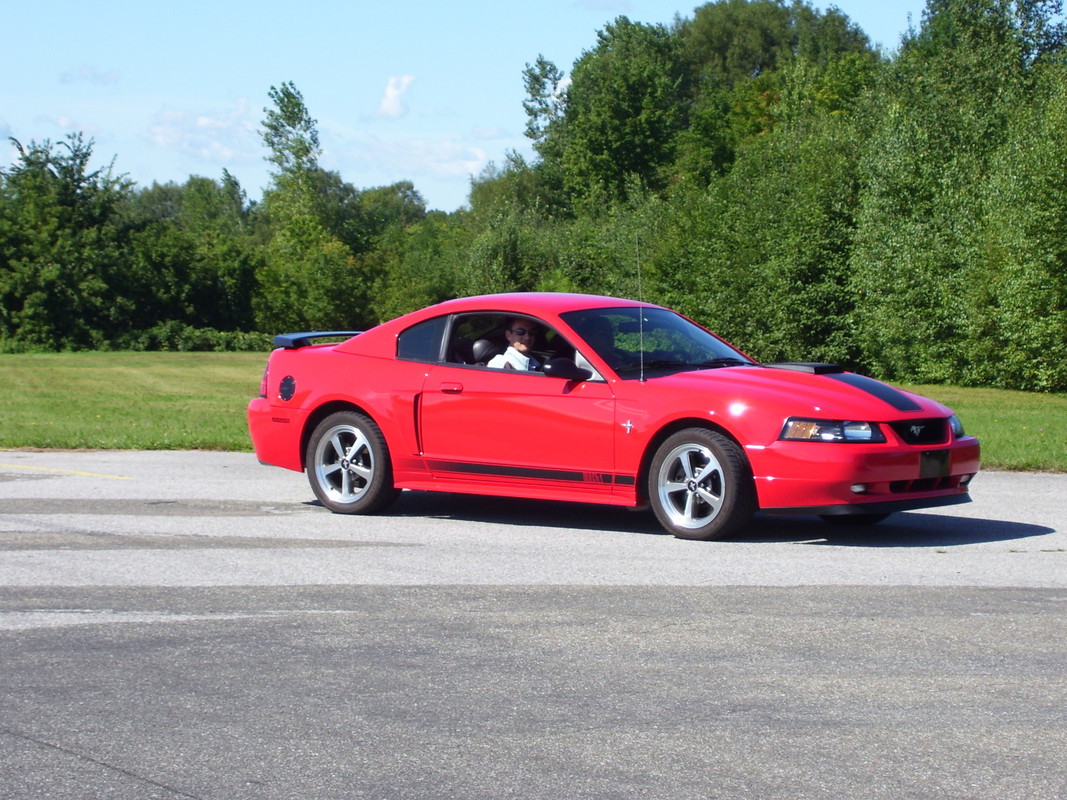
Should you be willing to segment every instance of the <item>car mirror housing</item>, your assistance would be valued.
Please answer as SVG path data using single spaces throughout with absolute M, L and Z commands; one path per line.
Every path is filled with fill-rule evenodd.
M 584 381 L 592 378 L 592 371 L 579 367 L 573 360 L 565 358 L 555 358 L 550 360 L 544 365 L 542 370 L 545 375 L 552 377 L 561 378 L 571 381 Z

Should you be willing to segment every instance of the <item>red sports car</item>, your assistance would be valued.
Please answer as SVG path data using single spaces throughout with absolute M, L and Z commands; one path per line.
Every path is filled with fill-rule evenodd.
M 873 523 L 896 511 L 968 502 L 968 486 L 979 467 L 979 446 L 947 406 L 822 362 L 759 364 L 688 318 L 657 305 L 607 297 L 550 293 L 516 293 L 457 299 L 414 312 L 363 332 L 319 332 L 277 335 L 258 397 L 248 404 L 249 430 L 260 462 L 307 473 L 317 499 L 336 513 L 376 513 L 387 507 L 403 488 L 650 507 L 664 528 L 680 538 L 715 539 L 737 532 L 755 512 L 820 515 L 829 522 Z

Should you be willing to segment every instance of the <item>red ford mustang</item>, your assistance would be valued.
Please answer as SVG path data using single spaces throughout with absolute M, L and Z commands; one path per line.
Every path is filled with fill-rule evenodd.
M 651 507 L 662 525 L 677 537 L 714 540 L 737 531 L 757 512 L 819 515 L 830 522 L 873 523 L 896 511 L 968 502 L 968 486 L 979 467 L 979 445 L 947 406 L 825 363 L 759 364 L 687 318 L 659 306 L 615 298 L 555 293 L 516 293 L 453 300 L 412 313 L 363 332 L 315 332 L 276 336 L 259 395 L 247 408 L 250 433 L 260 462 L 307 473 L 317 499 L 336 513 L 374 513 L 385 509 L 402 488 Z

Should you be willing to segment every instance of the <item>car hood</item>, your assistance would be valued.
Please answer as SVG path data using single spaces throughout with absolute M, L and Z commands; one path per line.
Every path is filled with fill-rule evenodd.
M 713 394 L 727 404 L 737 403 L 779 408 L 788 415 L 816 414 L 826 418 L 870 420 L 874 421 L 927 416 L 949 416 L 952 412 L 948 407 L 927 398 L 897 389 L 885 383 L 850 372 L 834 372 L 819 374 L 800 370 L 759 365 L 752 365 L 679 373 L 649 380 L 650 384 L 675 387 L 679 390 Z

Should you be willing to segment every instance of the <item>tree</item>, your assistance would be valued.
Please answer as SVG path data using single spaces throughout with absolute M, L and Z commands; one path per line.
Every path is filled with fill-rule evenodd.
M 968 375 L 966 339 L 969 316 L 976 310 L 967 306 L 973 266 L 979 261 L 982 189 L 991 175 L 993 155 L 1001 148 L 1018 108 L 1030 105 L 1032 80 L 1026 43 L 1011 4 L 1003 0 L 930 0 L 921 30 L 905 42 L 882 89 L 884 112 L 876 124 L 861 170 L 865 188 L 852 261 L 856 335 L 871 371 L 884 377 L 933 382 L 964 381 Z
M 164 326 L 223 331 L 248 331 L 253 327 L 252 300 L 257 255 L 253 247 L 250 208 L 236 178 L 224 171 L 222 182 L 193 176 L 183 185 L 155 185 L 131 195 L 124 204 L 123 213 L 130 238 L 130 255 L 125 269 L 119 277 L 119 293 L 133 300 L 125 333 L 128 346 L 170 346 L 150 331 Z
M 564 185 L 568 193 L 590 211 L 609 203 L 624 200 L 628 183 L 635 177 L 639 183 L 657 189 L 665 185 L 664 169 L 673 161 L 675 137 L 685 124 L 688 103 L 686 77 L 676 40 L 664 27 L 631 23 L 626 17 L 620 17 L 598 34 L 597 46 L 580 57 L 573 68 L 562 124 L 553 126 L 563 140 L 562 164 Z
M 273 108 L 265 106 L 262 137 L 269 151 L 267 159 L 277 167 L 277 175 L 290 175 L 310 172 L 317 168 L 321 150 L 317 129 L 317 121 L 310 117 L 301 94 L 292 82 L 286 82 L 279 87 L 271 86 L 268 95 L 274 104 Z
M 681 26 L 679 35 L 693 73 L 703 81 L 709 80 L 729 90 L 735 85 L 776 69 L 784 54 L 791 54 L 794 48 L 795 32 L 789 8 L 780 0 L 722 0 L 697 7 L 692 20 Z
M 1004 144 L 994 156 L 990 177 L 982 189 L 983 218 L 979 246 L 965 286 L 967 306 L 967 383 L 1039 391 L 1064 391 L 1067 387 L 1067 180 L 1067 149 L 1067 68 L 1062 64 L 1050 65 L 1039 80 L 1036 100 L 1029 106 L 1020 108 Z
M 707 191 L 696 189 L 674 195 L 667 225 L 648 246 L 647 285 L 667 303 L 704 322 L 761 361 L 822 359 L 848 365 L 855 359 L 848 328 L 851 300 L 848 290 L 848 268 L 857 202 L 856 168 L 862 141 L 855 125 L 824 114 L 802 126 L 782 126 L 742 147 L 730 172 L 712 179 Z
M 533 66 L 527 64 L 523 74 L 527 97 L 522 103 L 528 118 L 524 134 L 535 142 L 535 149 L 543 145 L 550 131 L 557 127 L 564 114 L 565 102 L 563 81 L 564 73 L 554 64 L 539 54 Z
M 291 82 L 269 91 L 275 108 L 265 108 L 263 139 L 269 150 L 267 158 L 277 168 L 262 202 L 273 233 L 257 276 L 259 290 L 254 303 L 257 327 L 261 330 L 322 328 L 343 329 L 364 323 L 368 317 L 369 283 L 360 273 L 355 251 L 364 249 L 365 242 L 355 223 L 359 210 L 357 192 L 336 175 L 319 169 L 320 148 L 316 122 L 310 115 L 299 92 Z
M 692 81 L 692 102 L 688 126 L 678 136 L 677 174 L 702 186 L 729 169 L 738 151 L 745 143 L 770 131 L 776 125 L 801 113 L 803 104 L 817 105 L 819 110 L 844 110 L 871 82 L 878 57 L 865 34 L 837 9 L 821 12 L 800 1 L 787 6 L 780 0 L 722 0 L 696 8 L 693 19 L 678 23 L 677 33 Z
M 93 142 L 76 133 L 54 147 L 50 141 L 25 145 L 12 140 L 20 156 L 15 166 L 3 173 L 0 189 L 0 334 L 6 348 L 87 349 L 104 344 L 128 308 L 114 293 L 115 274 L 122 269 L 125 243 L 116 222 L 116 209 L 129 190 L 129 181 L 112 173 L 113 163 L 102 169 L 90 170 Z

